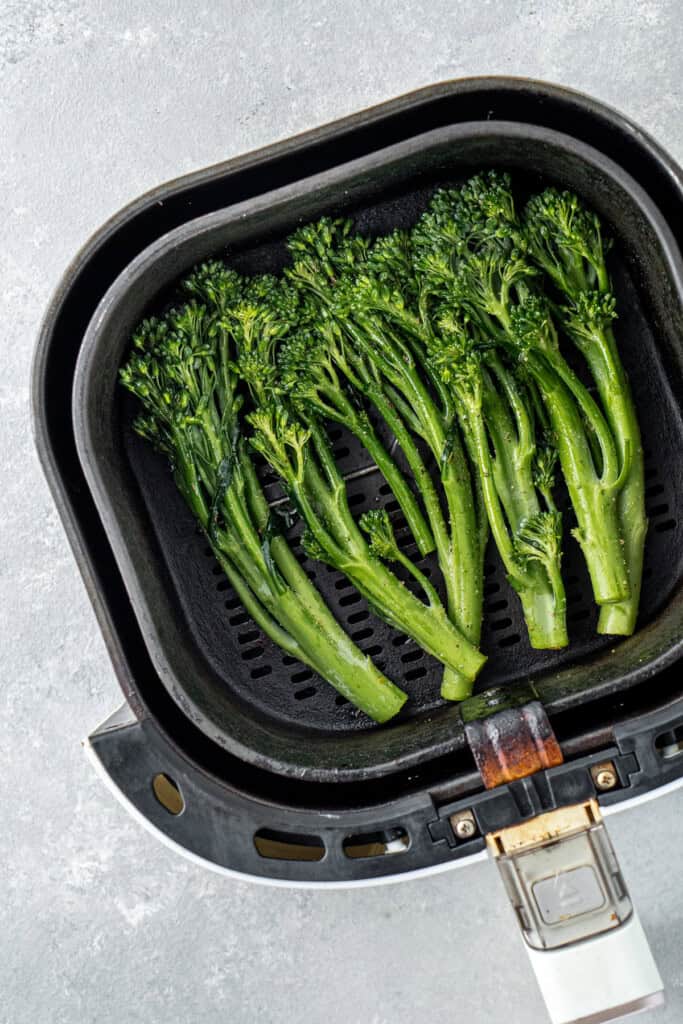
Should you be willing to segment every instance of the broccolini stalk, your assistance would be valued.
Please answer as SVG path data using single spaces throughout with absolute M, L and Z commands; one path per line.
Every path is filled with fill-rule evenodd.
M 513 537 L 513 551 L 516 562 L 524 567 L 527 579 L 518 591 L 523 607 L 532 646 L 538 648 L 561 648 L 568 643 L 566 620 L 566 597 L 561 572 L 562 518 L 553 499 L 554 474 L 557 452 L 550 437 L 540 444 L 537 439 L 532 404 L 526 391 L 494 353 L 489 353 L 485 361 L 493 376 L 484 391 L 484 413 L 494 454 L 493 467 L 494 477 Z
M 605 257 L 606 249 L 597 215 L 587 210 L 574 194 L 549 189 L 531 200 L 525 209 L 523 222 L 532 257 L 550 278 L 567 303 L 561 310 L 563 327 L 586 360 L 595 381 L 604 412 L 614 436 L 623 482 L 617 501 L 617 506 L 630 585 L 630 598 L 601 608 L 598 625 L 599 633 L 629 636 L 634 631 L 638 610 L 647 522 L 645 510 L 643 450 L 639 426 L 627 376 L 620 359 L 612 323 L 617 314 Z
M 379 240 L 370 248 L 364 240 L 351 234 L 350 222 L 324 220 L 297 231 L 289 243 L 295 261 L 285 274 L 308 297 L 320 320 L 333 317 L 351 349 L 373 370 L 373 388 L 365 392 L 396 437 L 418 483 L 436 547 L 439 564 L 446 585 L 448 612 L 452 621 L 473 644 L 478 644 L 481 629 L 484 537 L 476 516 L 476 501 L 456 425 L 449 420 L 450 409 L 441 409 L 431 395 L 425 375 L 405 340 L 390 319 L 410 301 L 411 273 L 405 274 L 401 251 L 395 251 L 398 236 Z M 447 525 L 432 480 L 406 424 L 426 442 L 439 467 L 448 513 Z M 464 699 L 471 690 L 471 680 L 447 667 L 440 691 L 446 699 Z M 398 290 L 399 284 L 405 288 L 405 295 Z
M 220 565 L 258 626 L 282 648 L 318 672 L 342 694 L 380 723 L 396 715 L 407 696 L 384 677 L 339 626 L 272 522 L 248 454 L 238 432 L 243 397 L 238 392 L 229 334 L 205 307 L 193 301 L 159 319 L 146 320 L 133 337 L 134 352 L 120 372 L 123 385 L 141 400 L 145 413 L 136 419 L 135 429 L 169 457 L 178 488 L 203 529 Z M 233 289 L 235 282 L 229 274 L 220 287 Z
M 448 422 L 432 396 L 427 380 L 409 345 L 388 320 L 380 316 L 381 308 L 376 302 L 377 293 L 370 281 L 366 280 L 357 294 L 358 301 L 363 303 L 347 324 L 347 330 L 357 344 L 373 361 L 384 378 L 412 409 L 414 429 L 429 447 L 438 467 L 448 514 L 448 533 L 435 529 L 435 538 L 443 539 L 438 552 L 454 621 L 477 643 L 480 632 L 483 554 L 480 548 L 480 533 L 476 519 L 476 505 L 469 471 L 457 423 Z M 439 519 L 435 509 L 432 515 L 435 522 Z
M 601 415 L 587 391 L 580 406 L 563 378 L 555 370 L 555 360 L 546 358 L 557 351 L 557 337 L 547 306 L 539 296 L 529 296 L 513 310 L 511 321 L 512 336 L 516 342 L 520 358 L 537 384 L 547 409 L 562 468 L 578 523 L 573 533 L 581 546 L 589 572 L 596 601 L 600 606 L 623 600 L 629 593 L 629 584 L 617 511 L 617 499 L 621 483 L 611 434 L 601 426 L 595 433 L 601 464 L 596 465 L 596 458 L 586 426 L 598 423 Z M 592 414 L 592 421 L 585 413 L 587 408 Z
M 306 525 L 304 544 L 307 553 L 344 573 L 384 620 L 413 638 L 429 653 L 472 682 L 485 662 L 485 658 L 451 623 L 435 591 L 428 594 L 427 604 L 420 601 L 381 561 L 369 546 L 349 509 L 345 484 L 339 472 L 323 429 L 314 418 L 308 417 L 305 425 L 298 421 L 281 402 L 270 402 L 248 415 L 247 419 L 254 429 L 251 444 L 280 476 L 291 499 L 298 509 Z
M 509 578 L 522 603 L 531 645 L 537 648 L 557 648 L 567 645 L 566 602 L 561 575 L 561 519 L 550 494 L 551 482 L 544 495 L 537 488 L 533 473 L 536 448 L 533 411 L 530 397 L 504 365 L 481 329 L 476 327 L 470 314 L 462 313 L 462 282 L 453 266 L 453 254 L 471 244 L 476 230 L 488 230 L 496 207 L 492 198 L 483 221 L 479 204 L 466 219 L 451 200 L 451 194 L 438 193 L 413 232 L 414 261 L 418 272 L 420 317 L 424 328 L 424 343 L 430 362 L 453 392 L 472 460 L 477 468 L 491 530 Z M 478 183 L 476 178 L 461 191 L 466 195 Z
M 458 419 L 450 388 L 443 382 L 430 357 L 429 341 L 433 333 L 430 305 L 431 295 L 417 269 L 413 240 L 409 232 L 396 230 L 389 235 L 376 240 L 369 253 L 368 262 L 371 278 L 361 278 L 359 284 L 370 307 L 392 325 L 391 335 L 399 331 L 403 345 L 407 345 L 422 374 L 436 394 L 437 402 L 428 412 L 441 417 L 446 434 L 446 452 L 453 457 L 449 472 L 455 470 L 460 477 L 460 499 L 473 507 L 477 530 L 480 571 L 488 536 L 488 523 L 478 474 L 474 472 L 469 493 L 464 484 L 466 469 L 457 426 Z M 430 435 L 425 429 L 425 417 L 416 415 L 412 407 L 408 406 L 395 389 L 389 390 L 414 431 L 423 438 Z M 447 477 L 445 488 L 447 496 L 453 485 Z M 432 439 L 432 450 L 435 455 L 438 436 Z M 470 439 L 465 431 L 462 439 L 467 447 Z M 449 507 L 455 509 L 455 500 Z
M 493 536 L 511 584 L 520 597 L 531 644 L 534 648 L 557 648 L 567 645 L 565 593 L 560 571 L 562 530 L 560 517 L 550 495 L 552 481 L 546 469 L 544 482 L 547 499 L 541 503 L 534 474 L 536 451 L 533 423 L 525 394 L 497 355 L 476 344 L 476 333 L 465 318 L 459 320 L 452 312 L 443 312 L 438 321 L 439 334 L 433 334 L 430 348 L 432 361 L 444 381 L 452 388 L 472 455 L 479 472 L 486 509 Z
M 584 552 L 597 604 L 604 605 L 624 600 L 630 593 L 616 502 L 625 475 L 620 471 L 612 433 L 596 402 L 562 357 L 549 310 L 533 284 L 538 272 L 531 263 L 516 219 L 507 176 L 493 173 L 474 178 L 462 189 L 438 193 L 427 217 L 432 236 L 442 234 L 445 248 L 451 244 L 451 254 L 423 255 L 424 272 L 452 282 L 453 300 L 492 341 L 515 353 L 535 382 L 547 409 L 562 468 L 579 525 L 574 533 Z

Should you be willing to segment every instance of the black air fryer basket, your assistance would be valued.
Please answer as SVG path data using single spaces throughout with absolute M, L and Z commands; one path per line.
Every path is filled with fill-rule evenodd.
M 33 371 L 37 443 L 125 694 L 126 705 L 88 740 L 93 758 L 131 807 L 181 847 L 215 865 L 267 879 L 346 883 L 433 868 L 480 851 L 486 832 L 597 793 L 594 766 L 611 761 L 619 780 L 599 801 L 615 804 L 683 775 L 683 686 L 679 669 L 683 616 L 683 477 L 681 473 L 683 356 L 682 178 L 679 169 L 626 119 L 575 93 L 523 80 L 476 79 L 423 90 L 306 135 L 166 185 L 120 213 L 92 240 L 67 273 L 45 320 Z M 116 382 L 133 325 L 167 298 L 179 276 L 200 259 L 221 253 L 242 271 L 279 270 L 287 259 L 283 239 L 295 225 L 324 213 L 350 215 L 370 235 L 413 223 L 436 185 L 461 180 L 483 166 L 509 169 L 522 192 L 550 183 L 577 190 L 602 216 L 616 240 L 611 263 L 620 314 L 621 348 L 642 420 L 650 523 L 639 630 L 624 642 L 595 636 L 596 613 L 577 545 L 567 541 L 565 562 L 571 646 L 563 652 L 532 652 L 501 564 L 491 547 L 486 565 L 484 650 L 490 655 L 475 696 L 462 708 L 438 700 L 439 666 L 412 643 L 383 625 L 342 575 L 312 563 L 305 566 L 352 637 L 411 697 L 409 707 L 392 725 L 376 728 L 307 668 L 287 657 L 259 632 L 226 582 L 174 486 L 164 461 L 130 430 L 134 406 Z M 462 724 L 487 708 L 541 701 L 562 747 L 565 762 L 523 781 L 484 791 Z M 354 439 L 341 430 L 332 435 L 339 464 L 347 475 L 353 511 L 395 506 L 382 480 Z M 458 835 L 450 823 L 461 812 L 472 813 L 473 834 Z

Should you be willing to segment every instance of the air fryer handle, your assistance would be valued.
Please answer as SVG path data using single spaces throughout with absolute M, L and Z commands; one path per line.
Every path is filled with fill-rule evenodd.
M 551 1024 L 572 1024 L 584 1021 L 604 1022 L 662 1004 L 664 1000 L 662 981 L 637 914 L 634 910 L 629 919 L 618 927 L 601 935 L 554 950 L 537 950 L 527 946 L 527 952 L 550 1017 Z
M 553 1024 L 597 1024 L 663 1002 L 662 982 L 632 903 L 595 794 L 596 789 L 608 790 L 618 783 L 618 769 L 612 760 L 594 766 L 569 802 L 550 801 L 519 821 L 485 827 L 487 848 L 498 867 Z M 563 753 L 540 700 L 512 700 L 504 691 L 492 690 L 462 705 L 467 739 L 487 791 L 495 798 L 509 782 L 523 787 L 526 782 L 537 795 L 533 780 L 549 769 L 557 772 L 563 765 Z M 592 793 L 584 788 L 590 779 Z
M 624 880 L 596 800 L 592 798 L 578 804 L 557 809 L 487 835 L 487 847 L 499 869 L 509 899 L 515 911 L 528 954 L 553 1024 L 576 1024 L 607 1021 L 663 1002 L 662 982 Z

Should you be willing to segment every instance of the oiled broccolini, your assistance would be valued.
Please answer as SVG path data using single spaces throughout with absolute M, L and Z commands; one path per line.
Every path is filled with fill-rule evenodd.
M 162 318 L 144 321 L 133 338 L 134 352 L 121 372 L 121 382 L 141 400 L 145 411 L 136 421 L 136 429 L 169 457 L 177 486 L 207 536 L 218 561 L 257 626 L 289 654 L 310 666 L 379 723 L 394 716 L 406 700 L 404 692 L 387 680 L 340 627 L 284 540 L 272 527 L 269 510 L 239 427 L 243 398 L 238 392 L 232 343 L 219 320 L 193 301 Z
M 185 301 L 164 315 L 141 323 L 120 380 L 144 405 L 135 428 L 169 457 L 177 484 L 235 590 L 258 626 L 287 652 L 310 666 L 379 723 L 396 715 L 406 698 L 347 637 L 278 530 L 260 483 L 254 451 L 274 469 L 303 524 L 305 553 L 345 573 L 377 614 L 444 664 L 441 694 L 450 700 L 467 698 L 486 657 L 478 651 L 482 621 L 483 561 L 489 530 L 523 610 L 532 647 L 557 649 L 568 642 L 561 566 L 563 523 L 553 495 L 557 470 L 564 476 L 576 520 L 575 535 L 583 551 L 600 611 L 599 632 L 628 635 L 637 617 L 646 529 L 642 447 L 636 413 L 611 324 L 616 314 L 599 220 L 575 196 L 550 189 L 530 201 L 518 217 L 508 175 L 488 171 L 459 187 L 439 190 L 414 228 L 370 241 L 354 233 L 351 221 L 326 218 L 297 230 L 288 241 L 291 259 L 282 276 L 242 277 L 218 259 L 200 265 L 182 283 Z M 435 551 L 447 599 L 398 542 L 388 512 L 377 508 L 355 519 L 325 431 L 331 421 L 353 432 L 387 482 L 405 518 L 420 557 Z M 578 348 L 595 383 L 599 402 L 563 357 L 564 335 Z M 390 566 L 400 566 L 412 585 L 402 583 Z M 397 448 L 381 439 L 386 430 Z

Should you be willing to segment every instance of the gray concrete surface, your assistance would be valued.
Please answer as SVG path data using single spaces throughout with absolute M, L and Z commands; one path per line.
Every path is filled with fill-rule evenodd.
M 546 1017 L 492 869 L 486 865 L 400 886 L 344 893 L 276 891 L 221 879 L 181 861 L 133 824 L 96 779 L 83 757 L 79 740 L 113 709 L 120 696 L 96 624 L 35 456 L 29 431 L 28 386 L 31 353 L 40 317 L 58 278 L 78 247 L 119 206 L 165 179 L 285 136 L 435 80 L 480 72 L 530 75 L 578 87 L 622 108 L 683 160 L 681 8 L 676 0 L 464 2 L 445 0 L 405 4 L 370 0 L 230 3 L 69 0 L 5 0 L 0 5 L 0 294 L 2 298 L 0 610 L 1 658 L 0 825 L 0 1023 L 5 1024 L 205 1024 L 285 1021 L 289 1024 L 411 1024 L 419 1020 L 541 1024 Z M 644 1022 L 679 1024 L 683 1017 L 683 972 L 681 968 L 683 796 L 674 794 L 613 820 L 613 836 L 668 988 L 669 1009 L 641 1017 Z

